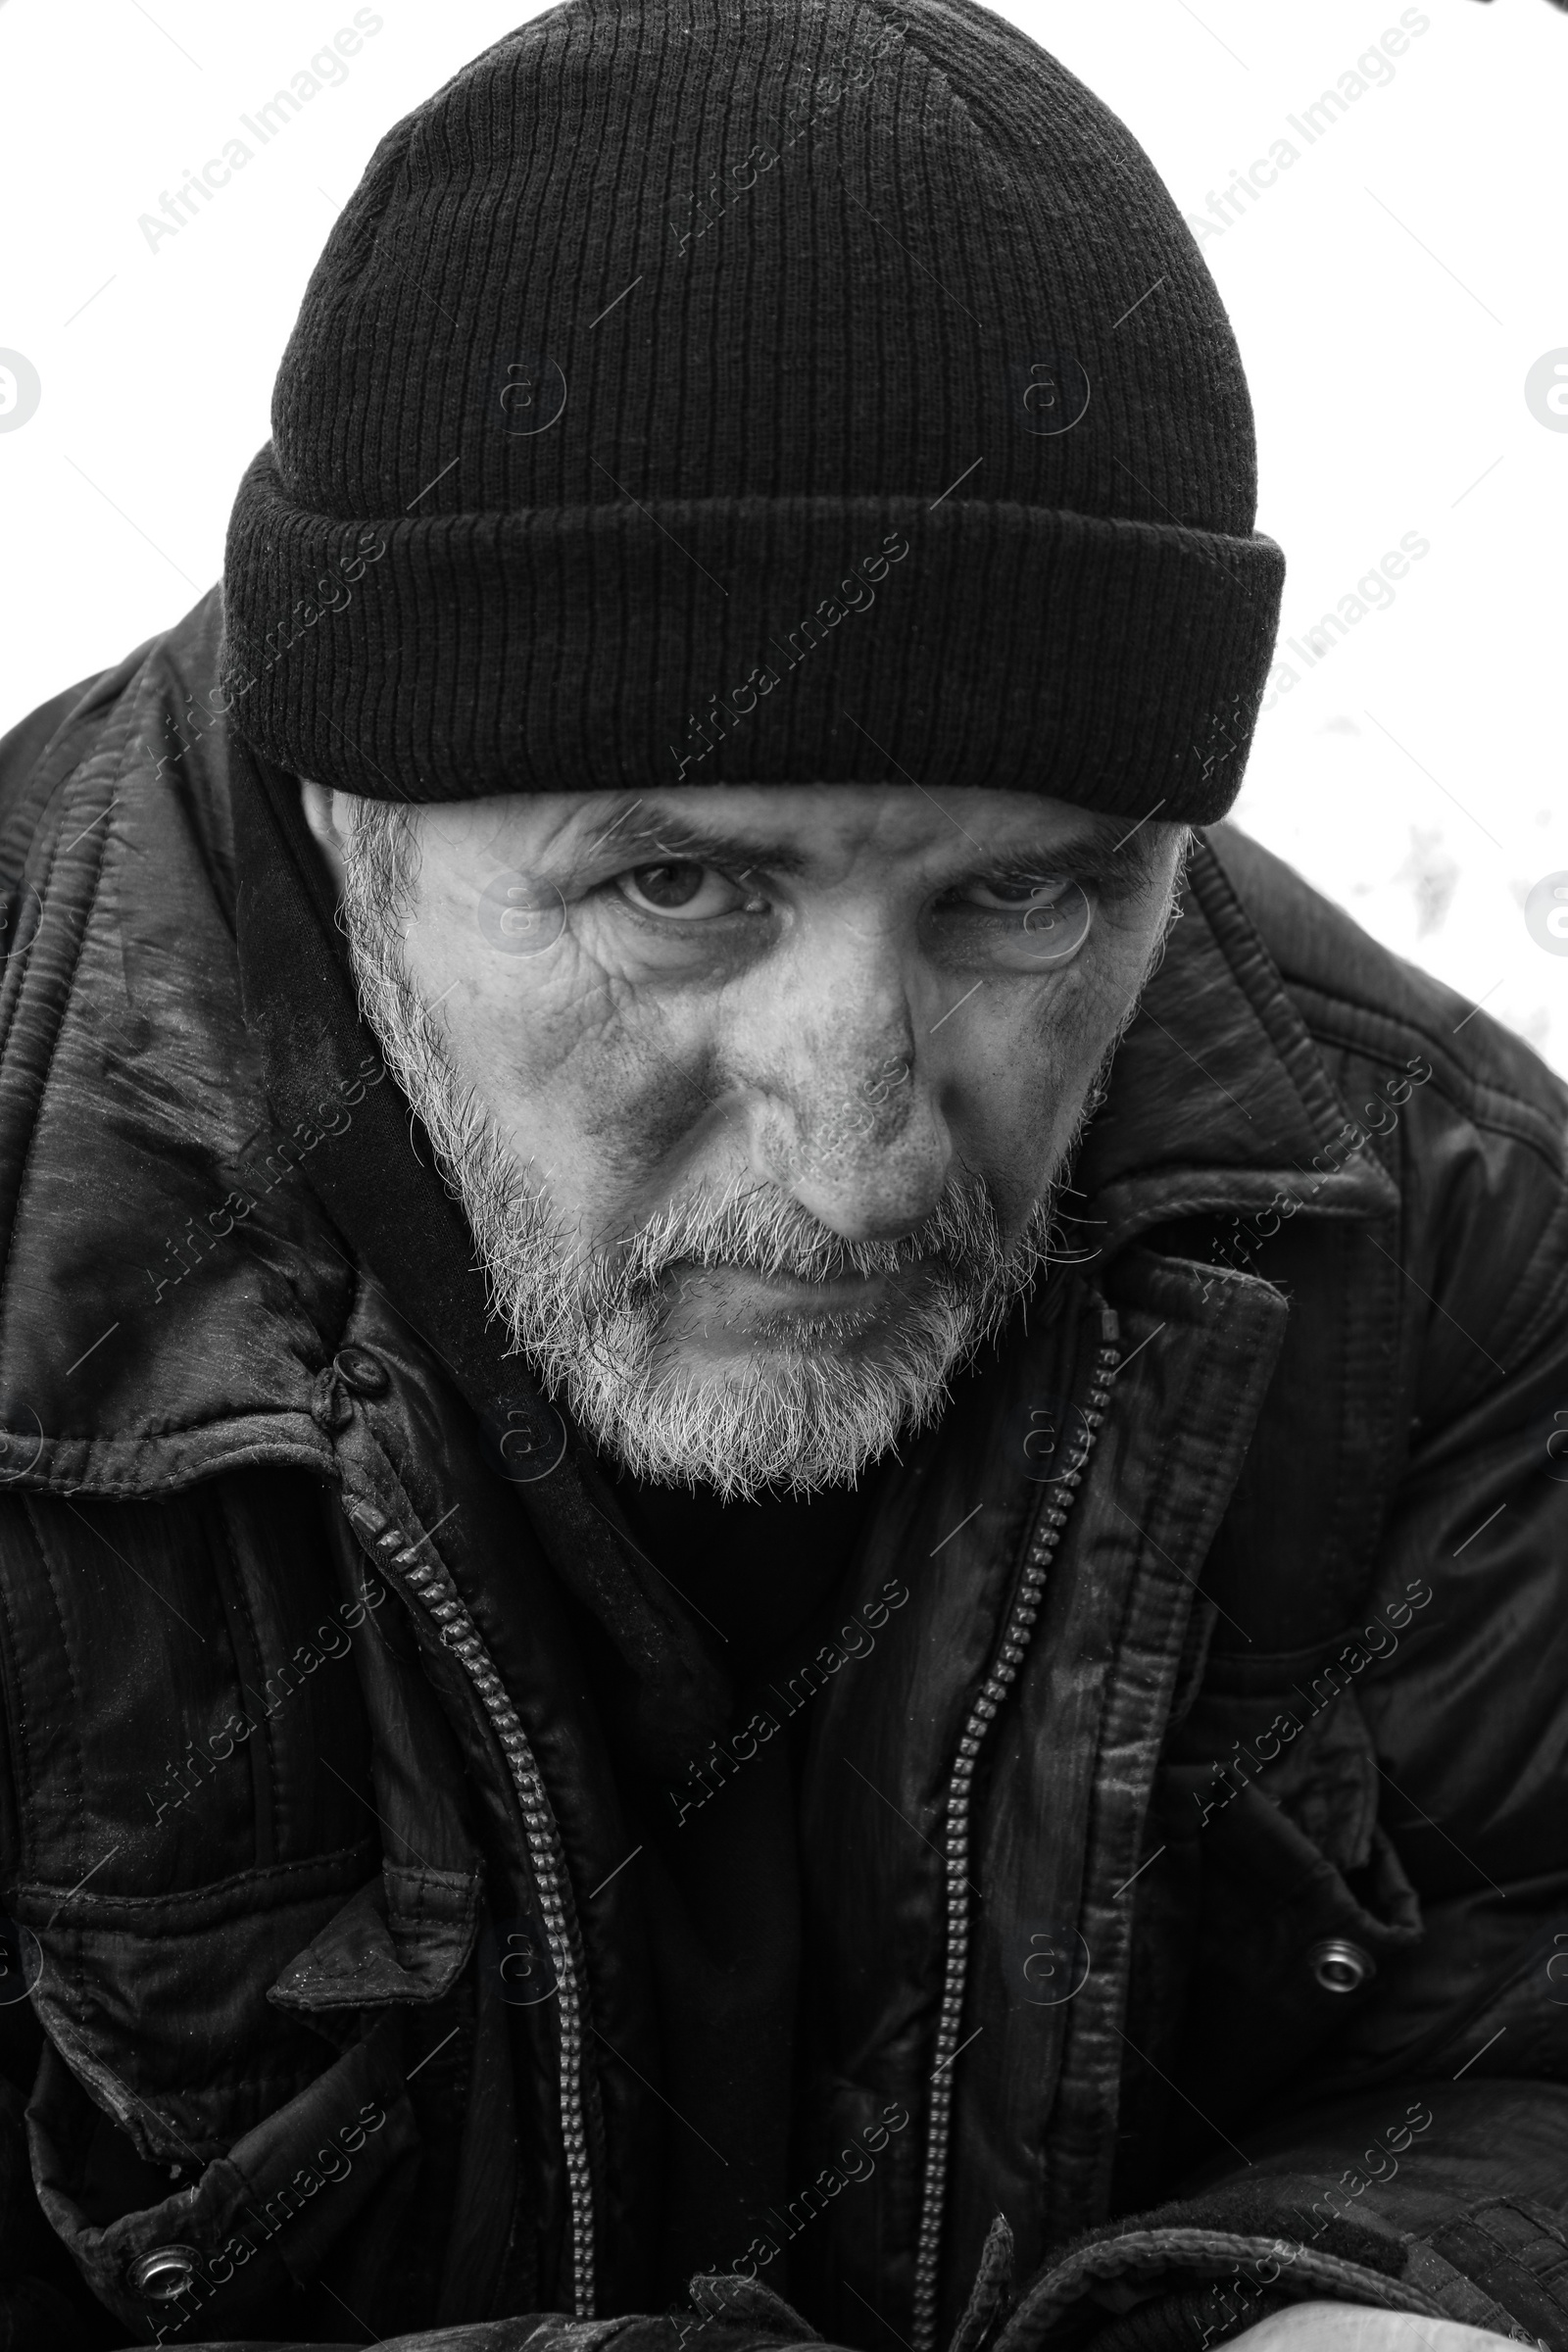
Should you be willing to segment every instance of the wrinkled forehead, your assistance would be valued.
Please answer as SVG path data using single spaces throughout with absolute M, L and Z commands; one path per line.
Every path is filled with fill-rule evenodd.
M 753 862 L 776 873 L 811 874 L 855 862 L 971 868 L 993 860 L 1096 863 L 1131 886 L 1168 876 L 1185 826 L 1149 818 L 1137 823 L 1031 793 L 979 789 L 935 789 L 912 783 L 857 786 L 819 784 L 671 788 L 655 794 L 548 792 L 485 798 L 407 809 L 408 820 L 422 849 L 461 863 L 465 858 L 571 867 L 672 858 L 731 865 Z

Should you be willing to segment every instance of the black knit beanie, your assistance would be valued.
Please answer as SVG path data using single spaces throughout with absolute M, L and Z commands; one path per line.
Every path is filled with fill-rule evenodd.
M 1129 131 L 1058 63 L 975 0 L 566 0 L 487 51 L 384 137 L 315 271 L 274 390 L 273 438 L 244 476 L 226 546 L 224 695 L 233 725 L 275 765 L 368 796 L 436 802 L 525 790 L 640 790 L 708 783 L 896 782 L 1032 790 L 1119 814 L 1210 821 L 1238 791 L 1275 633 L 1284 559 L 1256 533 L 1252 417 L 1237 348 L 1215 288 L 1175 205 Z

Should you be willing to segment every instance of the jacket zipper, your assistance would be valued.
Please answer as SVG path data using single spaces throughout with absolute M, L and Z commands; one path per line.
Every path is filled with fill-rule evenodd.
M 400 1569 L 418 1601 L 439 1627 L 442 1643 L 458 1657 L 497 1733 L 519 1806 L 557 1986 L 561 2120 L 566 2166 L 572 2252 L 573 2317 L 593 2319 L 596 2305 L 594 2194 L 588 2132 L 585 2067 L 586 1972 L 571 1886 L 559 1831 L 542 1775 L 517 1713 L 466 1607 L 445 1568 L 418 1559 L 428 1538 L 407 1543 L 403 1531 L 356 1500 L 345 1506 L 390 1566 Z
M 1050 1569 L 1101 1426 L 1120 1362 L 1119 1328 L 1115 1312 L 1102 1301 L 1102 1334 L 1082 1438 L 1071 1466 L 1055 1483 L 1067 1492 L 1051 1496 L 1037 1528 L 992 1668 L 969 1714 L 953 1764 L 946 1812 L 946 1947 L 944 1988 L 929 2088 L 924 2176 L 914 2281 L 912 2352 L 934 2352 L 939 2301 L 939 2265 L 952 2124 L 954 2062 L 958 2050 L 969 1948 L 968 1869 L 971 1795 L 976 1763 L 985 1736 L 1024 1659 Z

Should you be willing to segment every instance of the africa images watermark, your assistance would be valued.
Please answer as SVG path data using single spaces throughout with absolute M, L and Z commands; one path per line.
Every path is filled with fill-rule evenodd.
M 1283 641 L 1302 665 L 1299 670 L 1280 654 L 1270 670 L 1259 713 L 1270 710 L 1281 696 L 1298 683 L 1301 675 L 1318 665 L 1371 611 L 1387 610 L 1396 600 L 1395 582 L 1402 581 L 1412 564 L 1430 553 L 1431 541 L 1413 529 L 1402 534 L 1397 550 L 1389 550 L 1356 582 L 1354 591 L 1341 596 L 1334 611 L 1325 611 L 1317 620 L 1301 628 L 1299 639 L 1293 635 Z
M 1393 2180 L 1399 2169 L 1398 2157 L 1409 2150 L 1415 2136 L 1430 2129 L 1435 2121 L 1432 2109 L 1420 2099 L 1406 2107 L 1401 2119 L 1382 2132 L 1387 2147 L 1374 2143 L 1359 2159 L 1369 2168 L 1366 2180 L 1352 2166 L 1348 2167 L 1339 2180 L 1313 2202 L 1309 2210 L 1318 2223 L 1310 2237 L 1295 2243 L 1277 2238 L 1266 2255 L 1237 2263 L 1229 2276 L 1238 2282 L 1234 2289 L 1225 2281 L 1217 2282 L 1217 2311 L 1205 2326 L 1198 2349 L 1203 2352 L 1220 2328 L 1230 2332 L 1289 2267 L 1300 2258 L 1333 2223 L 1343 2218 L 1371 2184 Z
M 239 122 L 256 142 L 254 148 L 237 132 L 172 192 L 161 191 L 159 213 L 144 212 L 137 220 L 145 241 L 153 253 L 190 224 L 259 151 L 276 137 L 316 95 L 348 79 L 348 59 L 358 54 L 366 40 L 382 30 L 385 20 L 369 6 L 356 9 L 351 25 L 345 25 L 292 76 L 288 88 L 280 88 L 252 114 L 240 114 Z
M 387 554 L 386 540 L 373 525 L 359 525 L 352 550 L 338 555 L 308 595 L 296 599 L 287 615 L 270 625 L 259 640 L 267 659 L 232 692 L 215 683 L 204 702 L 186 688 L 178 727 L 181 738 L 175 750 L 160 752 L 151 775 L 154 782 L 181 763 L 210 732 L 220 729 L 227 716 L 304 636 L 329 614 L 345 612 L 368 569 Z M 43 895 L 24 867 L 21 882 L 6 903 L 0 903 L 0 968 L 25 955 L 34 943 L 43 914 Z M 92 823 L 100 823 L 119 799 L 119 788 Z M 0 398 L 5 393 L 5 354 L 0 351 Z M 151 756 L 151 746 L 144 735 L 137 740 Z
M 1403 9 L 1398 26 L 1392 26 L 1309 105 L 1284 119 L 1302 143 L 1299 147 L 1283 132 L 1272 141 L 1266 156 L 1258 157 L 1221 191 L 1208 191 L 1206 213 L 1183 215 L 1200 247 L 1239 223 L 1247 213 L 1307 150 L 1319 143 L 1371 88 L 1386 87 L 1396 76 L 1395 59 L 1404 56 L 1412 40 L 1429 30 L 1432 20 L 1417 7 Z
M 180 720 L 183 739 L 175 752 L 160 752 L 153 773 L 154 781 L 182 761 L 206 734 L 222 726 L 233 710 L 304 636 L 328 616 L 346 612 L 367 570 L 386 557 L 387 542 L 376 525 L 361 524 L 351 551 L 339 554 L 308 594 L 296 599 L 288 613 L 269 626 L 259 642 L 266 658 L 242 684 L 230 690 L 215 683 L 203 705 L 187 692 Z
M 156 1276 L 151 1268 L 143 1268 L 153 1289 L 152 1305 L 162 1304 L 165 1290 L 175 1287 L 200 1266 L 204 1253 L 211 1253 L 252 1215 L 265 1198 L 296 1174 L 306 1157 L 327 1140 L 342 1136 L 352 1125 L 352 1111 L 344 1105 L 363 1103 L 368 1090 L 382 1083 L 388 1074 L 382 1060 L 369 1055 L 350 1077 L 336 1081 L 340 1102 L 318 1103 L 315 1118 L 296 1121 L 289 1137 L 274 1136 L 268 1141 L 261 1162 L 267 1183 L 252 1165 L 241 1165 L 239 1172 L 250 1190 L 231 1189 L 218 1206 L 208 1212 L 204 1234 L 193 1212 L 186 1217 L 186 1230 L 165 1242 L 165 1256 L 180 1270 Z M 290 1149 L 299 1155 L 290 1161 Z
M 203 1766 L 210 1781 L 264 1723 L 270 1723 L 323 1663 L 351 1655 L 353 1634 L 387 1598 L 387 1588 L 377 1580 L 366 1579 L 362 1598 L 339 1603 L 335 1622 L 322 1622 L 264 1683 L 261 1717 L 231 1710 L 224 1725 L 200 1747 L 188 1740 L 184 1759 L 167 1766 L 165 1778 L 169 1792 L 159 1798 L 151 1788 L 146 1791 L 155 1826 L 170 1812 L 186 1804 L 203 1789 L 199 1766 Z
M 1378 1100 L 1362 1105 L 1369 1122 L 1375 1109 L 1378 1123 L 1363 1126 L 1359 1119 L 1350 1118 L 1313 1157 L 1311 1166 L 1317 1178 L 1305 1198 L 1308 1201 L 1324 1185 L 1368 1148 L 1374 1136 L 1391 1136 L 1399 1124 L 1398 1113 L 1415 1089 L 1431 1080 L 1435 1070 L 1425 1055 L 1408 1056 L 1404 1070 L 1384 1080 Z M 1213 1239 L 1210 1257 L 1218 1270 L 1241 1271 L 1250 1263 L 1256 1243 L 1272 1238 L 1283 1222 L 1295 1217 L 1306 1202 L 1282 1189 L 1265 1207 L 1247 1218 L 1234 1215 L 1229 1240 Z M 1201 1298 L 1206 1302 L 1214 1278 L 1210 1275 Z M 1274 1219 L 1265 1229 L 1264 1219 Z
M 1568 871 L 1559 870 L 1543 877 L 1533 886 L 1525 901 L 1524 913 L 1527 930 L 1537 946 L 1555 956 L 1568 956 Z
M 1568 348 L 1556 348 L 1542 355 L 1528 371 L 1524 387 L 1526 403 L 1537 422 L 1553 431 L 1568 432 Z
M 1308 1691 L 1293 1685 L 1303 1700 L 1312 1699 L 1303 1721 L 1293 1709 L 1278 1713 L 1264 1731 L 1253 1736 L 1250 1749 L 1239 1738 L 1232 1741 L 1236 1754 L 1213 1762 L 1210 1772 L 1217 1786 L 1208 1792 L 1193 1790 L 1201 1828 L 1251 1785 L 1317 1715 L 1334 1703 L 1367 1666 L 1391 1658 L 1398 1646 L 1398 1635 L 1409 1623 L 1414 1612 L 1428 1605 L 1435 1595 L 1431 1584 L 1420 1578 L 1406 1581 L 1405 1598 L 1392 1601 L 1329 1661 L 1310 1676 Z
M 353 1114 L 343 1105 L 363 1102 L 368 1089 L 383 1082 L 388 1072 L 378 1057 L 369 1056 L 349 1077 L 336 1080 L 340 1102 L 318 1103 L 315 1118 L 297 1121 L 289 1138 L 272 1135 L 266 1143 L 262 1163 L 269 1179 L 264 1185 L 252 1165 L 241 1163 L 239 1171 L 250 1191 L 230 1189 L 219 1205 L 207 1213 L 205 1232 L 192 1211 L 187 1215 L 183 1232 L 165 1241 L 164 1254 L 179 1271 L 158 1274 L 144 1267 L 153 1295 L 144 1304 L 161 1305 L 166 1291 L 175 1288 L 200 1267 L 204 1258 L 236 1233 L 267 1196 L 297 1175 L 308 1154 L 350 1129 Z M 29 1406 L 24 1408 L 33 1424 L 30 1432 L 0 1427 L 0 1489 L 16 1484 L 36 1466 L 46 1441 L 37 1413 Z M 123 1313 L 107 1327 L 66 1371 L 68 1379 L 122 1327 Z
M 784 669 L 793 669 L 852 613 L 867 612 L 876 602 L 875 585 L 885 580 L 890 565 L 903 561 L 910 552 L 908 540 L 901 530 L 885 533 L 880 549 L 857 560 L 832 593 L 825 597 L 787 633 L 784 647 L 775 638 L 768 641 L 785 659 Z M 735 731 L 757 709 L 760 701 L 781 682 L 781 674 L 767 662 L 755 665 L 740 686 L 731 690 L 727 705 L 717 693 L 709 694 L 709 710 L 687 713 L 687 746 L 695 739 L 701 749 L 667 747 L 675 765 L 675 783 L 683 781 L 687 769 L 707 757 L 725 736 Z
M 782 2216 L 772 2207 L 764 2207 L 760 2217 L 767 2227 L 755 2233 L 745 2251 L 732 2259 L 728 2275 L 751 2283 L 843 2190 L 872 2178 L 876 2157 L 886 2149 L 890 2137 L 907 2128 L 912 2118 L 903 2103 L 893 2099 L 883 2106 L 878 2122 L 863 2127 L 815 2177 L 785 2203 Z M 666 2315 L 677 2328 L 677 2351 L 722 2314 L 710 2309 L 702 2318 L 678 2309 Z
M 702 187 L 693 186 L 672 196 L 669 222 L 677 256 L 682 257 L 779 163 L 816 119 L 843 101 L 850 91 L 869 85 L 870 71 L 846 72 L 823 69 L 810 74 L 808 89 L 796 95 L 808 110 L 802 114 L 798 103 L 788 107 L 777 128 L 779 147 L 754 142 L 741 162 L 729 167 L 728 178 L 716 170 Z M 903 24 L 886 27 L 880 37 L 851 59 L 858 67 L 870 68 L 902 46 Z M 689 39 L 698 40 L 694 26 L 685 26 Z
M 0 432 L 20 429 L 28 422 L 37 410 L 41 396 L 41 382 L 37 369 L 25 355 L 8 348 L 0 348 Z
M 368 2137 L 386 2127 L 387 2109 L 376 2099 L 364 2100 L 352 2120 L 328 2132 L 311 2160 L 297 2168 L 291 2179 L 259 2206 L 240 2206 L 243 2222 L 169 2300 L 179 2309 L 157 2328 L 152 2341 L 163 2344 L 172 2328 L 185 2328 L 203 2304 L 220 2292 L 314 2197 L 347 2180 Z
M 875 1632 L 885 1627 L 890 1613 L 906 1604 L 910 1596 L 907 1585 L 892 1578 L 841 1627 L 835 1640 L 825 1642 L 785 1681 L 782 1693 L 775 1685 L 766 1686 L 778 1701 L 784 1720 L 793 1717 L 853 1660 L 867 1658 L 875 1648 Z M 704 1756 L 687 1764 L 687 1776 L 701 1793 L 686 1795 L 672 1787 L 668 1792 L 676 1813 L 676 1826 L 681 1826 L 690 1813 L 705 1806 L 730 1778 L 784 1727 L 780 1719 L 760 1708 L 740 1731 L 724 1741 L 712 1740 Z

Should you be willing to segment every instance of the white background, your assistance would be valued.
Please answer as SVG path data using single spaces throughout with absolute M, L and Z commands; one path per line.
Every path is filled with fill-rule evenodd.
M 1534 362 L 1568 345 L 1568 18 L 1543 0 L 1424 0 L 1431 23 L 1396 67 L 1310 148 L 1287 125 L 1401 17 L 1398 0 L 1012 0 L 1005 12 L 1103 95 L 1145 143 L 1190 220 L 1283 134 L 1301 160 L 1202 248 L 1232 313 L 1254 392 L 1263 469 L 1259 524 L 1287 548 L 1284 635 L 1299 636 L 1407 532 L 1431 542 L 1387 610 L 1371 612 L 1264 714 L 1238 816 L 1379 936 L 1512 1025 L 1568 1074 L 1568 961 L 1532 939 L 1522 909 L 1532 884 L 1568 867 L 1563 724 L 1568 439 L 1531 415 L 1523 385 Z M 22 351 L 42 379 L 37 414 L 0 438 L 0 728 L 177 617 L 220 571 L 225 518 L 241 468 L 267 437 L 270 386 L 312 264 L 382 130 L 529 10 L 513 0 L 391 0 L 341 85 L 324 90 L 181 232 L 150 250 L 137 221 L 353 18 L 353 0 L 0 0 L 0 215 L 8 224 L 0 292 L 0 348 Z

